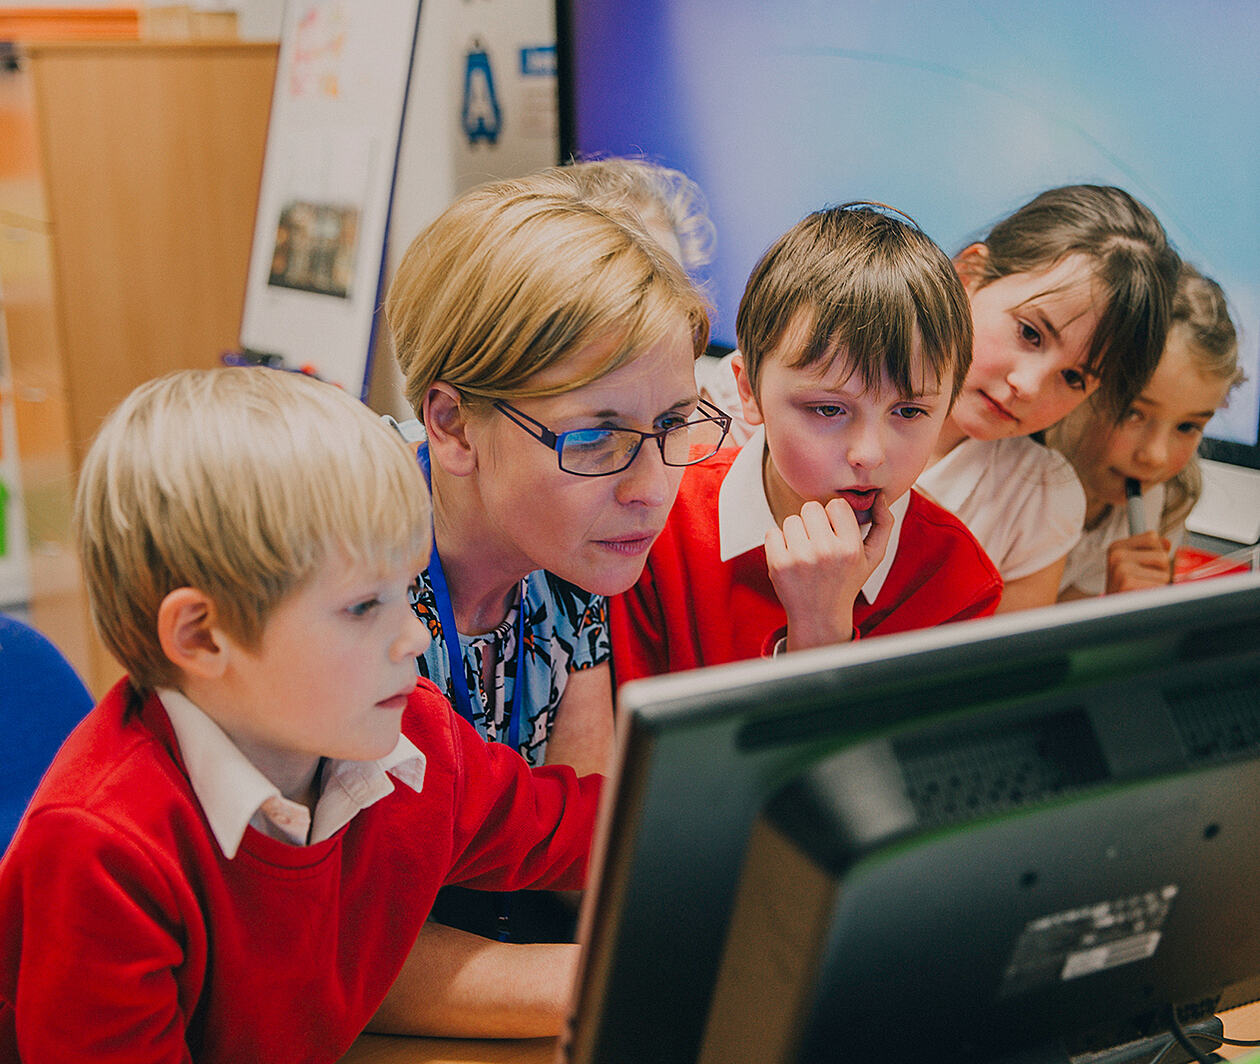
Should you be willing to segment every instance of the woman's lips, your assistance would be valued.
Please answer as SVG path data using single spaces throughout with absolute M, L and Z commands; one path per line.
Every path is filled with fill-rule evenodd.
M 656 532 L 645 533 L 595 541 L 607 550 L 620 555 L 633 556 L 645 553 L 651 546 L 657 534 Z

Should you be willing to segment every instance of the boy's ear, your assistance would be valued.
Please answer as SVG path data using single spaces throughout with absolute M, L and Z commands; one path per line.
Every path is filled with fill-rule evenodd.
M 763 423 L 764 419 L 761 413 L 758 401 L 754 393 L 745 370 L 743 354 L 736 354 L 731 357 L 730 365 L 735 378 L 740 399 L 744 420 L 751 425 L 758 425 Z
M 221 675 L 226 665 L 227 649 L 218 629 L 217 611 L 213 600 L 205 593 L 190 587 L 183 587 L 170 592 L 160 604 L 157 617 L 157 634 L 164 654 L 183 674 L 203 678 L 214 678 Z
M 458 389 L 440 380 L 429 387 L 423 401 L 422 411 L 431 459 L 452 476 L 467 476 L 477 468 L 475 448 L 468 435 L 468 412 Z
M 963 283 L 968 295 L 981 285 L 989 256 L 988 246 L 981 242 L 972 244 L 960 251 L 953 259 L 955 269 Z

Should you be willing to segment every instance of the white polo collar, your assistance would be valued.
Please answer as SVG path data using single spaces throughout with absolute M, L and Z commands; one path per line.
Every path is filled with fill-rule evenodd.
M 156 691 L 169 718 L 194 791 L 225 857 L 234 859 L 247 827 L 251 824 L 297 846 L 328 839 L 360 812 L 394 790 L 390 774 L 417 792 L 422 788 L 426 764 L 424 755 L 402 734 L 392 752 L 376 761 L 331 760 L 325 767 L 323 785 L 313 819 L 305 806 L 285 798 L 277 787 L 251 762 L 214 720 L 178 690 L 162 687 Z
M 720 559 L 725 562 L 764 544 L 767 532 L 777 527 L 766 494 L 762 472 L 765 438 L 764 426 L 758 426 L 732 463 L 719 489 L 718 518 Z M 908 508 L 910 495 L 909 490 L 889 506 L 895 521 L 883 560 L 861 588 L 867 602 L 873 604 L 885 582 L 896 555 L 904 517 Z

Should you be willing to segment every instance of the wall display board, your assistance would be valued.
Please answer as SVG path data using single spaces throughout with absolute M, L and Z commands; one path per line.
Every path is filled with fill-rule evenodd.
M 240 337 L 245 352 L 278 357 L 287 368 L 304 368 L 361 396 L 365 394 L 395 169 L 419 14 L 419 0 L 376 0 L 369 6 L 349 0 L 290 0 L 286 6 Z
M 411 240 L 459 194 L 486 181 L 529 173 L 559 161 L 554 5 L 552 0 L 423 0 L 405 118 L 399 149 L 386 252 L 386 285 Z M 402 393 L 402 381 L 385 327 L 378 324 L 367 402 L 376 410 L 406 421 L 414 416 Z
M 456 159 L 456 190 L 463 191 L 493 177 L 527 173 L 557 162 L 556 59 L 553 13 L 549 5 L 533 0 L 477 0 L 460 4 L 453 12 L 456 28 L 453 43 L 460 129 Z
M 388 263 L 391 273 L 411 239 L 457 195 L 488 180 L 524 174 L 555 163 L 559 160 L 554 9 L 551 0 L 425 0 L 422 8 L 405 123 L 402 134 L 391 216 Z

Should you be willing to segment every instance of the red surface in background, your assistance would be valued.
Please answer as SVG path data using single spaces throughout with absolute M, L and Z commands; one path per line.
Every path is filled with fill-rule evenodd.
M 1197 578 L 1189 574 L 1195 569 L 1219 558 L 1220 554 L 1192 547 L 1181 547 L 1176 553 L 1174 565 L 1174 581 Z M 1209 575 L 1216 576 L 1249 571 L 1249 567 L 1245 564 L 1240 563 L 1212 571 Z

